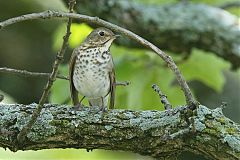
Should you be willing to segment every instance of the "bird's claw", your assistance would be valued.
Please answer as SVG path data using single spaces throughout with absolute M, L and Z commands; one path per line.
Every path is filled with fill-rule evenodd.
M 104 106 L 102 106 L 100 110 L 104 113 L 106 113 L 108 110 L 108 108 Z
M 73 107 L 73 110 L 77 111 L 81 110 L 84 106 L 84 105 L 80 103 L 76 105 Z

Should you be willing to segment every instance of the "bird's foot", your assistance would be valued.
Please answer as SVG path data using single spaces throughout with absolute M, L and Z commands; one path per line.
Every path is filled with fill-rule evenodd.
M 109 112 L 108 111 L 108 108 L 106 106 L 102 106 L 100 109 L 101 112 L 102 110 L 101 117 L 102 121 L 104 118 L 105 113 Z
M 73 110 L 77 111 L 82 109 L 84 106 L 84 105 L 80 103 L 76 105 L 73 107 Z
M 103 106 L 100 108 L 100 112 L 101 111 L 104 113 L 106 113 L 108 110 L 107 106 Z

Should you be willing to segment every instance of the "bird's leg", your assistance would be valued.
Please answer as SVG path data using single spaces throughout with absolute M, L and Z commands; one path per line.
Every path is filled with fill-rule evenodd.
M 84 106 L 82 103 L 82 101 L 83 101 L 85 97 L 84 95 L 78 104 L 74 106 L 74 110 L 81 110 L 82 106 L 83 108 Z
M 107 106 L 104 105 L 104 97 L 101 97 L 101 111 L 103 112 L 107 112 Z

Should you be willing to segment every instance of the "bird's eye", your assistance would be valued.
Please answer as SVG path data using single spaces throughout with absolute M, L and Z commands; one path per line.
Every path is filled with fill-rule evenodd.
M 102 31 L 100 32 L 99 33 L 100 36 L 104 36 L 104 32 Z

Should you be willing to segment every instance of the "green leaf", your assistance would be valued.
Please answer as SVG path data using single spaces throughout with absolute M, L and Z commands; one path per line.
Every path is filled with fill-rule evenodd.
M 92 30 L 92 28 L 86 24 L 84 23 L 79 24 L 75 23 L 72 23 L 71 28 L 71 33 L 69 41 L 69 44 L 71 48 L 74 48 L 80 45 L 81 43 Z M 58 27 L 53 35 L 53 48 L 56 52 L 61 47 L 63 40 L 63 36 L 65 35 L 66 29 L 66 24 L 63 24 Z
M 221 92 L 222 91 L 225 80 L 224 76 L 222 72 L 225 69 L 227 69 L 231 66 L 226 62 L 212 54 L 208 54 L 202 51 L 198 50 L 193 50 L 192 54 L 188 60 L 184 63 L 180 64 L 179 67 L 180 69 L 187 81 L 196 80 L 197 80 L 203 83 L 217 92 Z
M 87 36 L 88 35 L 91 33 L 92 29 L 91 27 L 84 23 L 80 24 L 73 23 L 71 27 L 71 33 L 72 33 L 69 40 L 69 44 L 71 48 L 74 48 L 80 45 L 82 42 Z
M 112 45 L 111 50 L 112 51 L 116 69 L 116 77 L 118 81 L 124 81 L 126 80 L 131 82 L 130 86 L 122 87 L 117 87 L 116 94 L 116 105 L 118 108 L 141 109 L 148 110 L 146 109 L 150 109 L 164 110 L 163 106 L 160 101 L 161 101 L 158 95 L 153 91 L 151 87 L 154 83 L 159 85 L 163 93 L 167 95 L 170 102 L 174 105 L 184 104 L 185 102 L 184 96 L 180 88 L 176 85 L 172 84 L 175 79 L 175 77 L 170 69 L 163 65 L 164 63 L 160 57 L 149 51 L 140 49 L 131 49 L 123 47 L 113 46 Z

